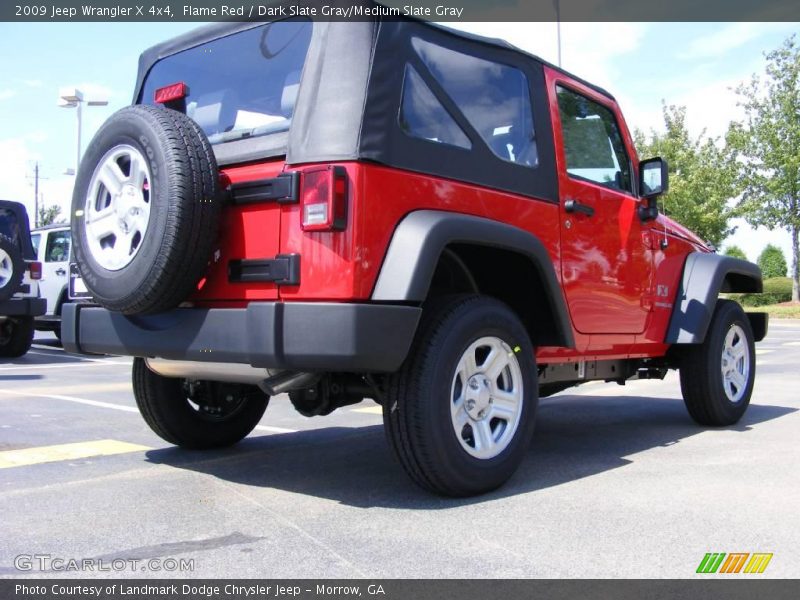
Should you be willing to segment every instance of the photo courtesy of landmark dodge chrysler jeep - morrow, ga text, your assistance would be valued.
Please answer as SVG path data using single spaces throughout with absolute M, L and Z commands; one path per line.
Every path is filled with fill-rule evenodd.
M 720 293 L 761 291 L 761 271 L 751 263 L 717 255 L 698 237 L 658 212 L 656 198 L 667 189 L 667 165 L 659 158 L 639 161 L 620 109 L 611 94 L 498 40 L 483 39 L 406 18 L 360 22 L 283 21 L 210 25 L 147 50 L 140 60 L 133 104 L 110 117 L 89 145 L 77 175 L 72 210 L 73 252 L 92 302 L 63 305 L 62 338 L 68 351 L 133 356 L 134 395 L 147 425 L 168 442 L 193 450 L 231 445 L 245 437 L 260 420 L 271 396 L 286 392 L 298 412 L 313 417 L 370 398 L 382 405 L 387 437 L 400 463 L 416 483 L 439 494 L 466 497 L 496 488 L 511 476 L 530 447 L 538 399 L 587 381 L 661 377 L 677 368 L 690 417 L 703 426 L 736 424 L 748 407 L 755 375 L 754 343 L 766 336 L 767 315 L 744 312 Z

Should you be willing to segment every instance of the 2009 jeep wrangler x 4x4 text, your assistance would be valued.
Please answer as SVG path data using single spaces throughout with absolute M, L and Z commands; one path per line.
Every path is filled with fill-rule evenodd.
M 215 24 L 150 49 L 141 58 L 133 106 L 120 110 L 103 125 L 86 151 L 75 185 L 72 221 L 75 257 L 95 304 L 65 305 L 62 338 L 68 351 L 134 356 L 133 387 L 141 413 L 155 432 L 171 443 L 198 449 L 231 445 L 246 436 L 261 418 L 270 396 L 285 392 L 302 415 L 322 415 L 369 397 L 382 405 L 388 440 L 413 481 L 442 495 L 464 496 L 492 490 L 512 476 L 530 444 L 538 398 L 587 381 L 659 377 L 677 367 L 688 412 L 700 425 L 721 426 L 734 424 L 748 408 L 755 374 L 754 343 L 766 335 L 766 315 L 747 313 L 719 293 L 761 291 L 761 273 L 755 265 L 716 254 L 692 233 L 657 212 L 656 197 L 667 188 L 667 169 L 661 158 L 639 162 L 622 114 L 611 94 L 502 42 L 472 37 L 413 20 L 381 20 L 342 23 L 284 19 L 270 24 Z

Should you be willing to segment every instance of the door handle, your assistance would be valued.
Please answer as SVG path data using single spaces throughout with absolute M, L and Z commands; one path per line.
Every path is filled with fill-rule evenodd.
M 63 276 L 67 274 L 66 273 L 65 269 L 61 268 L 57 268 L 59 269 L 55 270 L 55 274 L 59 276 Z
M 591 217 L 596 213 L 594 208 L 590 206 L 573 199 L 568 199 L 565 203 L 565 211 L 568 213 L 572 213 L 579 212 Z

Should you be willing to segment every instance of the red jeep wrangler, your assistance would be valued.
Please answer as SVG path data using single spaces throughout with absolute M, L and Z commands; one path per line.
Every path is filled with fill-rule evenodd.
M 68 351 L 134 356 L 133 387 L 142 416 L 168 442 L 195 449 L 232 445 L 247 435 L 261 418 L 270 396 L 286 392 L 302 415 L 324 415 L 368 397 L 382 405 L 387 438 L 413 481 L 437 493 L 462 497 L 494 489 L 510 477 L 529 448 L 538 398 L 590 380 L 623 382 L 632 378 L 660 378 L 677 367 L 688 412 L 700 425 L 723 426 L 738 422 L 749 404 L 755 373 L 754 343 L 766 335 L 767 316 L 745 312 L 719 293 L 761 291 L 761 273 L 754 264 L 718 255 L 692 233 L 657 212 L 656 197 L 667 188 L 667 166 L 658 158 L 640 162 L 619 108 L 611 94 L 502 42 L 464 35 L 414 20 L 380 20 L 342 23 L 302 20 L 212 25 L 152 48 L 141 56 L 133 106 L 117 111 L 102 127 L 86 152 L 74 187 L 72 231 L 79 270 L 96 303 L 64 307 L 63 340 Z

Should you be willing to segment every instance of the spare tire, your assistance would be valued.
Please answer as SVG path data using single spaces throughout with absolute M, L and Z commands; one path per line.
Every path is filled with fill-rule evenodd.
M 7 236 L 0 234 L 0 301 L 5 301 L 12 297 L 20 288 L 25 268 L 25 264 L 20 251 L 16 244 Z
M 85 283 L 97 303 L 108 309 L 126 314 L 143 314 L 161 312 L 175 307 L 189 296 L 204 273 L 216 241 L 221 202 L 218 170 L 211 145 L 201 128 L 184 114 L 166 108 L 138 105 L 121 109 L 109 118 L 96 134 L 86 151 L 77 175 L 72 202 L 72 235 L 76 260 Z

